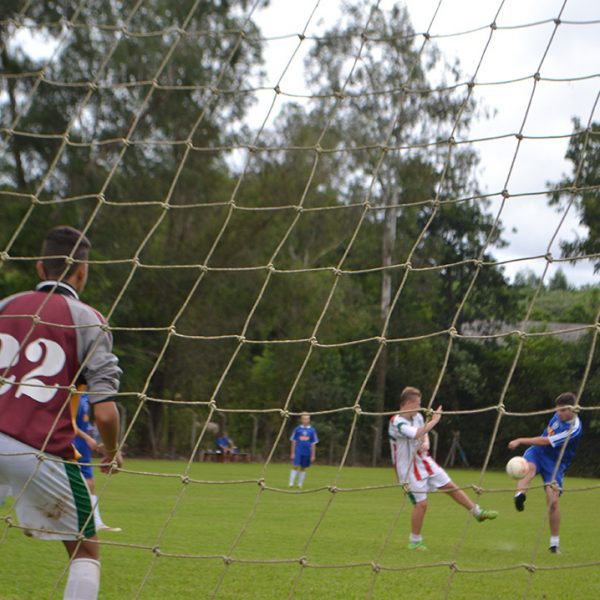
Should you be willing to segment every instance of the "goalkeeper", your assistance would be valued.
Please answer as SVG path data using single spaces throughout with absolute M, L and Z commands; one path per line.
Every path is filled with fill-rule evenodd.
M 441 406 L 436 409 L 430 421 L 426 425 L 420 412 L 421 406 L 421 392 L 415 387 L 406 387 L 402 392 L 400 398 L 400 413 L 391 417 L 389 424 L 389 436 L 393 462 L 399 482 L 403 484 L 413 505 L 410 534 L 408 548 L 412 550 L 426 550 L 421 533 L 427 506 L 427 491 L 439 490 L 447 493 L 459 504 L 471 512 L 474 518 L 480 522 L 497 518 L 497 511 L 482 509 L 476 504 L 452 481 L 443 468 L 438 465 L 429 454 L 429 443 L 428 434 L 441 419 Z

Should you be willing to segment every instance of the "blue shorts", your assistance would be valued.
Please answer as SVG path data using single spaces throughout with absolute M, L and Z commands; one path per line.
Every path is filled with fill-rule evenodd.
M 73 443 L 75 447 L 81 456 L 78 460 L 80 466 L 81 472 L 85 479 L 93 479 L 93 469 L 91 465 L 92 458 L 92 454 L 91 450 L 88 445 L 83 439 L 76 437 Z M 82 463 L 88 463 L 86 464 L 81 464 Z
M 553 480 L 553 476 L 556 465 L 556 460 L 544 452 L 544 447 L 540 446 L 531 446 L 526 451 L 523 456 L 529 462 L 533 463 L 536 468 L 536 475 L 539 474 L 542 476 L 544 483 L 550 484 Z M 557 469 L 556 480 L 558 486 L 562 491 L 563 481 L 563 477 L 567 467 L 561 463 Z
M 311 456 L 309 455 L 296 455 L 293 462 L 293 466 L 299 466 L 304 469 L 310 467 L 311 463 Z

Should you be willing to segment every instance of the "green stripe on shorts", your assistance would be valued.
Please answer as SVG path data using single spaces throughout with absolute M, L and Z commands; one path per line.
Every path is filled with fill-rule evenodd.
M 418 504 L 417 503 L 416 499 L 413 493 L 409 491 L 407 494 L 411 503 L 414 505 Z
M 87 486 L 83 478 L 78 464 L 72 463 L 64 463 L 64 465 L 69 481 L 77 513 L 79 530 L 87 538 L 93 537 L 96 533 L 94 519 L 92 513 L 92 508 L 90 496 Z

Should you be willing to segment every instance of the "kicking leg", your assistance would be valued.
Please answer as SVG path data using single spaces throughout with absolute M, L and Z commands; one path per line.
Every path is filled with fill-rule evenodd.
M 438 489 L 450 495 L 456 502 L 471 512 L 475 519 L 479 521 L 490 520 L 495 519 L 498 515 L 497 511 L 482 509 L 475 503 L 453 482 L 451 481 Z
M 528 471 L 524 478 L 523 478 L 517 482 L 517 488 L 514 500 L 516 510 L 520 512 L 524 510 L 524 506 L 526 499 L 526 492 L 532 479 L 535 477 L 537 469 L 535 464 L 528 461 Z

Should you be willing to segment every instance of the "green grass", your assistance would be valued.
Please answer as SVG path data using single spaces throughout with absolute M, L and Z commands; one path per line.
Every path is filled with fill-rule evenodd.
M 102 546 L 102 599 L 135 598 L 143 579 L 149 575 L 139 597 L 146 599 L 209 598 L 219 583 L 217 599 L 286 599 L 295 584 L 295 599 L 366 598 L 372 589 L 372 598 L 443 598 L 449 583 L 451 599 L 576 598 L 598 598 L 600 579 L 599 566 L 567 568 L 600 560 L 600 521 L 597 517 L 600 489 L 569 494 L 567 489 L 593 485 L 598 482 L 568 477 L 561 505 L 563 517 L 561 536 L 563 554 L 558 557 L 547 552 L 548 535 L 543 490 L 531 490 L 525 513 L 515 513 L 511 491 L 483 495 L 481 505 L 501 511 L 497 521 L 478 524 L 448 497 L 432 493 L 423 533 L 430 552 L 417 553 L 406 550 L 410 510 L 399 488 L 333 494 L 329 491 L 295 494 L 261 491 L 256 483 L 230 483 L 221 485 L 194 483 L 183 486 L 180 479 L 122 473 L 110 479 L 100 502 L 105 522 L 123 527 L 123 533 L 101 534 L 101 540 L 142 547 Z M 0 599 L 47 599 L 67 560 L 61 544 L 27 539 L 18 529 L 10 528 L 0 546 Z M 228 481 L 259 478 L 261 465 L 195 463 L 189 476 L 199 480 Z M 394 483 L 392 469 L 345 468 L 337 485 L 343 488 Z M 128 460 L 126 466 L 130 470 L 179 474 L 186 464 L 180 462 Z M 308 473 L 305 491 L 334 482 L 336 468 L 316 465 Z M 287 490 L 288 465 L 270 465 L 265 484 Z M 163 554 L 226 555 L 247 522 L 247 526 L 232 553 L 233 563 L 226 567 L 222 558 L 169 557 Z M 491 488 L 508 488 L 511 483 L 504 474 L 488 473 L 482 485 Z M 476 471 L 451 471 L 452 478 L 461 486 L 479 482 Z M 273 564 L 242 563 L 237 560 L 292 560 Z M 177 508 L 158 542 L 169 515 L 185 486 Z M 447 563 L 454 560 L 460 569 L 452 577 Z M 525 563 L 541 567 L 532 573 L 517 565 Z M 377 559 L 383 570 L 375 574 L 369 563 Z M 157 558 L 149 548 L 159 544 L 161 555 Z M 303 568 L 297 560 L 306 554 L 308 567 Z M 61 598 L 64 582 L 60 582 L 55 598 Z M 106 477 L 97 475 L 97 485 L 101 489 Z M 306 543 L 324 514 L 307 549 Z

